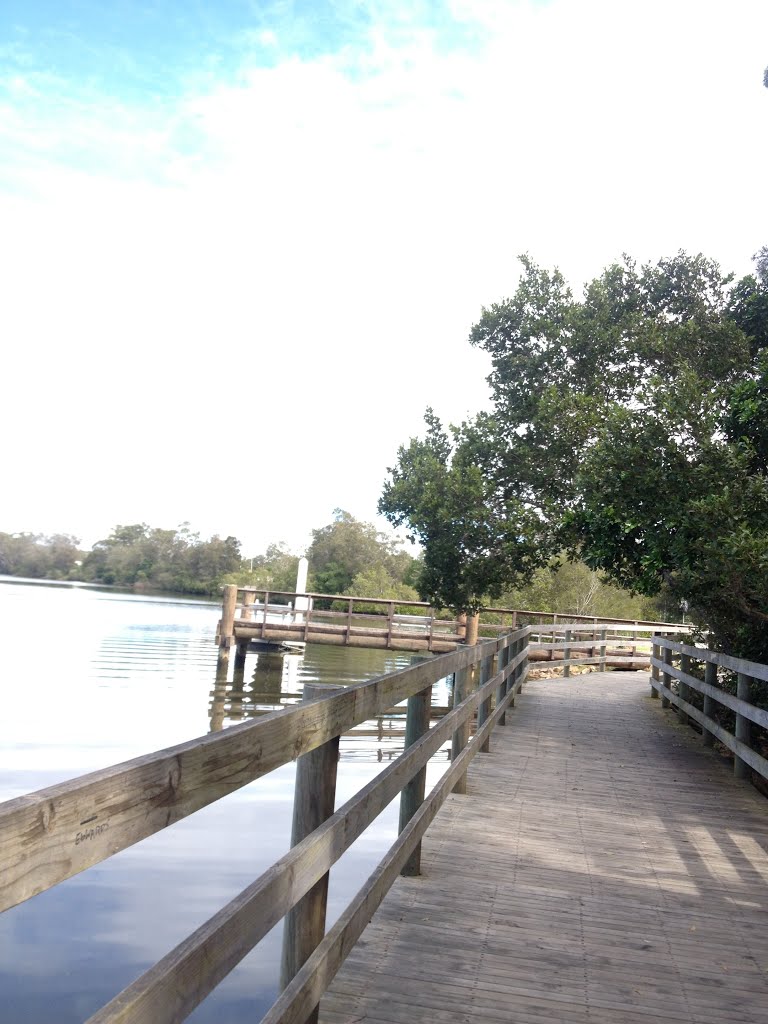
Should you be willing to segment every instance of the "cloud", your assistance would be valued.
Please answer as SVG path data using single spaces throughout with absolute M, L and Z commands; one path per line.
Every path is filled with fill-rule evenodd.
M 22 484 L 7 505 L 5 528 L 44 528 L 102 533 L 119 519 L 170 525 L 187 518 L 205 532 L 235 533 L 256 549 L 272 540 L 301 538 L 339 506 L 370 519 L 385 470 L 430 403 L 445 419 L 458 419 L 484 404 L 486 361 L 465 342 L 479 308 L 514 289 L 517 252 L 528 251 L 543 264 L 558 263 L 577 285 L 625 250 L 645 260 L 686 248 L 705 251 L 741 271 L 765 237 L 762 174 L 766 155 L 762 44 L 768 19 L 763 3 L 712 4 L 466 3 L 455 1 L 447 21 L 434 6 L 415 16 L 368 5 L 337 46 L 317 44 L 309 55 L 291 46 L 289 24 L 276 19 L 255 29 L 270 63 L 244 43 L 239 61 L 218 73 L 207 65 L 180 95 L 129 99 L 26 67 L 7 80 L 0 115 L 4 138 L 0 266 L 6 288 L 1 328 L 9 343 L 5 377 L 13 382 L 1 413 L 6 436 L 21 429 L 20 444 L 6 454 L 6 469 Z

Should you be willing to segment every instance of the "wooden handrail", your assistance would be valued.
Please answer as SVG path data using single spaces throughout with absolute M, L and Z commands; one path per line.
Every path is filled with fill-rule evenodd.
M 700 724 L 705 745 L 710 746 L 715 737 L 734 753 L 734 772 L 738 778 L 745 778 L 750 767 L 763 778 L 768 780 L 768 760 L 752 748 L 750 741 L 750 722 L 768 730 L 768 711 L 754 705 L 750 699 L 750 681 L 768 682 L 768 666 L 715 651 L 672 641 L 665 637 L 654 636 L 650 683 L 653 696 L 662 698 L 662 707 L 675 707 L 682 725 L 692 721 Z M 737 695 L 728 693 L 717 685 L 717 667 L 737 673 Z M 716 703 L 735 713 L 735 731 L 730 733 L 714 717 Z M 701 679 L 691 671 L 693 660 L 705 665 L 705 679 Z M 703 696 L 703 708 L 699 708 L 691 699 L 691 690 Z M 672 662 L 675 656 L 679 656 L 679 667 Z M 673 690 L 672 679 L 677 681 L 677 690 Z
M 502 608 L 493 606 L 481 606 L 480 611 L 494 614 L 536 616 L 543 618 L 558 618 L 600 624 L 617 623 L 642 627 L 670 626 L 683 631 L 690 629 L 690 624 L 666 622 L 662 620 L 625 619 L 603 616 L 596 616 L 565 612 L 546 612 L 527 609 Z M 341 601 L 380 605 L 389 605 L 393 603 L 397 606 L 429 609 L 434 611 L 434 606 L 427 602 L 402 599 L 366 597 L 343 594 L 331 594 L 320 592 L 282 592 L 244 586 L 238 588 L 238 593 L 269 594 L 273 597 L 284 597 L 288 598 L 307 597 L 311 599 Z M 445 621 L 450 621 L 455 616 L 447 609 L 442 609 L 446 615 Z

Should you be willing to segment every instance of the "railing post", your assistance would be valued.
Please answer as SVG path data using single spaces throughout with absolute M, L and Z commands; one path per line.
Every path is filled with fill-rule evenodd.
M 455 709 L 468 695 L 469 683 L 471 675 L 471 668 L 466 668 L 456 671 L 454 681 L 453 706 Z M 452 760 L 456 760 L 468 743 L 470 731 L 470 723 L 468 719 L 454 731 L 452 738 Z M 467 775 L 465 771 L 457 780 L 452 791 L 457 794 L 467 794 Z
M 217 666 L 217 671 L 226 670 L 229 660 L 230 650 L 234 636 L 234 622 L 236 610 L 238 586 L 231 584 L 224 587 L 222 607 L 222 615 L 219 628 L 219 646 Z
M 520 679 L 520 684 L 518 688 L 518 693 L 522 692 L 524 682 L 523 678 L 528 666 L 528 655 L 529 637 L 527 636 L 520 637 L 518 653 L 525 651 L 525 656 L 518 667 L 515 679 L 516 683 Z
M 456 619 L 456 635 L 462 640 L 466 639 L 467 625 L 467 616 L 465 612 L 461 612 Z
M 658 645 L 652 644 L 652 651 L 651 678 L 658 683 L 659 680 L 659 668 L 653 664 L 653 659 L 660 660 L 660 649 Z M 659 693 L 657 689 L 651 684 L 651 697 L 658 699 Z
M 497 661 L 497 672 L 503 672 L 510 660 L 510 645 L 508 644 L 499 651 Z M 497 686 L 496 697 L 496 704 L 497 708 L 501 704 L 505 697 L 508 689 L 508 682 L 506 678 Z M 506 710 L 499 717 L 498 725 L 502 726 L 506 725 Z
M 678 695 L 680 699 L 689 702 L 690 698 L 689 685 L 682 680 L 678 680 Z M 681 653 L 680 662 L 681 673 L 690 673 L 691 661 L 690 656 Z M 678 719 L 679 723 L 684 725 L 689 724 L 689 716 L 678 706 Z
M 432 685 L 408 698 L 404 749 L 406 750 L 428 731 L 430 726 Z M 399 831 L 402 831 L 424 801 L 426 782 L 426 765 L 402 789 L 400 807 Z M 403 876 L 420 876 L 421 842 L 419 842 L 401 870 Z M 412 665 L 424 659 L 416 657 L 411 659 Z
M 254 591 L 245 591 L 243 595 L 241 614 L 241 619 L 248 621 L 252 620 L 253 614 L 252 608 L 254 604 L 256 595 Z
M 479 613 L 477 612 L 467 617 L 467 623 L 465 643 L 468 646 L 473 646 L 477 644 L 479 631 Z
M 391 650 L 392 644 L 392 635 L 394 622 L 395 606 L 394 602 L 390 602 L 388 606 L 387 627 L 387 648 Z M 351 609 L 351 601 L 350 603 L 350 611 Z
M 749 719 L 737 713 L 735 727 L 735 737 L 749 747 L 751 741 L 751 723 Z M 741 700 L 750 702 L 750 677 L 742 672 L 737 674 L 737 697 Z M 740 779 L 747 779 L 750 775 L 750 769 L 748 763 L 738 756 L 734 754 L 734 775 Z
M 564 633 L 564 640 L 565 646 L 563 652 L 563 660 L 564 666 L 563 673 L 566 678 L 570 677 L 570 659 L 571 653 L 570 646 L 571 638 L 571 629 L 566 629 Z
M 291 846 L 295 846 L 333 814 L 334 810 L 339 744 L 338 735 L 319 747 L 299 757 L 297 761 Z M 327 872 L 285 916 L 281 971 L 281 989 L 285 988 L 324 938 L 328 885 Z M 305 683 L 303 701 L 309 701 L 344 689 L 336 685 Z M 306 1019 L 306 1024 L 317 1024 L 318 1006 Z
M 480 688 L 492 678 L 493 670 L 494 654 L 490 654 L 482 660 L 479 684 Z M 481 702 L 478 711 L 478 731 L 490 716 L 491 712 L 491 695 Z M 480 752 L 487 753 L 490 751 L 490 737 L 487 737 L 483 742 L 479 748 Z
M 672 650 L 668 647 L 664 647 L 663 652 L 663 661 L 665 665 L 672 665 Z M 662 671 L 662 682 L 667 689 L 671 689 L 672 677 L 668 672 Z M 666 695 L 662 695 L 662 708 L 670 708 L 670 700 Z
M 717 686 L 717 664 L 714 662 L 707 661 L 705 665 L 705 682 L 712 686 Z M 705 693 L 703 703 L 703 712 L 706 718 L 711 719 L 713 717 L 716 701 L 710 696 Z M 702 726 L 702 738 L 705 746 L 710 747 L 714 746 L 714 734 L 708 730 L 705 726 Z
M 606 668 L 606 643 L 607 629 L 603 628 L 600 632 L 600 638 L 601 642 L 600 649 L 600 653 L 599 672 L 605 672 Z

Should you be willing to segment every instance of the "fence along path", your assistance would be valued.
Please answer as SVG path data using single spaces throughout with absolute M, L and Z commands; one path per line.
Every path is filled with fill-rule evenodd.
M 323 940 L 324 920 L 310 917 L 293 926 L 306 948 L 305 928 L 314 933 L 315 961 L 311 973 L 302 968 L 279 999 L 279 1020 L 309 1021 L 322 992 L 399 872 L 417 860 L 421 838 L 454 786 L 461 792 L 469 762 L 483 748 L 525 680 L 528 631 L 526 627 L 495 640 L 448 654 L 273 714 L 0 804 L 0 911 L 17 904 L 154 833 L 280 765 L 336 742 L 340 734 L 409 698 L 411 747 L 225 907 L 89 1020 L 94 1024 L 129 1021 L 156 1024 L 183 1020 L 276 923 L 295 909 L 325 877 L 332 865 L 401 790 L 401 834 L 363 890 Z M 419 708 L 432 685 L 452 672 L 456 675 L 453 710 L 422 736 L 414 724 L 427 725 Z M 452 738 L 454 759 L 436 787 L 423 802 L 423 773 L 428 759 Z M 477 714 L 477 731 L 470 742 L 470 724 Z M 476 689 L 468 684 L 473 675 L 480 679 Z
M 525 627 L 492 641 L 421 662 L 408 669 L 0 805 L 0 911 L 104 859 L 286 762 L 327 751 L 341 733 L 408 698 L 408 745 L 403 754 L 326 820 L 293 819 L 298 844 L 250 886 L 92 1018 L 90 1023 L 182 1021 L 277 922 L 285 915 L 304 952 L 284 957 L 284 992 L 264 1019 L 269 1024 L 313 1020 L 321 997 L 400 872 L 418 873 L 422 838 L 447 799 L 448 808 L 428 835 L 425 878 L 398 882 L 379 919 L 409 917 L 401 967 L 383 970 L 400 935 L 385 931 L 382 947 L 366 937 L 327 998 L 324 1010 L 334 1022 L 354 1004 L 374 1020 L 428 1019 L 465 1021 L 514 1013 L 514 1020 L 616 1020 L 634 1020 L 628 1008 L 663 1019 L 765 1021 L 767 949 L 760 938 L 755 913 L 763 907 L 767 874 L 765 804 L 740 782 L 712 777 L 712 762 L 699 743 L 685 759 L 658 718 L 663 702 L 637 700 L 637 687 L 647 694 L 646 676 L 622 672 L 542 682 L 514 713 L 513 729 L 499 730 L 526 679 L 529 642 L 563 652 L 566 670 L 577 645 L 595 646 L 595 638 L 576 635 L 585 625 L 541 628 Z M 320 891 L 332 865 L 397 793 L 401 794 L 401 834 L 380 865 L 326 936 Z M 424 713 L 431 685 L 455 672 L 454 709 L 428 732 Z M 426 800 L 422 779 L 427 759 L 451 738 L 453 761 Z M 366 982 L 354 972 L 369 948 L 374 950 Z M 699 954 L 688 939 L 695 930 L 710 936 Z M 611 625 L 598 639 L 595 661 L 600 664 Z M 664 675 L 665 699 L 684 699 Z M 749 743 L 742 728 L 737 753 L 745 761 Z M 324 799 L 333 807 L 329 779 L 321 779 Z M 674 800 L 667 800 L 659 788 L 674 781 Z M 316 794 L 305 794 L 296 807 L 316 805 Z M 654 636 L 657 653 L 675 644 Z M 630 645 L 650 642 L 630 629 Z M 679 1008 L 678 989 L 685 992 L 687 1011 Z M 678 645 L 686 658 L 701 650 Z M 486 960 L 494 977 L 482 975 Z
M 468 798 L 452 796 L 424 840 L 421 878 L 399 878 L 322 1001 L 320 1024 L 416 1024 L 478 1024 L 493 1021 L 521 1024 L 714 1024 L 768 1021 L 768 852 L 768 811 L 764 797 L 723 769 L 696 735 L 649 697 L 644 673 L 614 672 L 528 681 L 514 712 L 514 728 L 498 730 L 491 753 L 474 761 L 468 773 Z

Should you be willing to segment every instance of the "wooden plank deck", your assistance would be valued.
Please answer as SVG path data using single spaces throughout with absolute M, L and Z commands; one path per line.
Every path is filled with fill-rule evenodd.
M 424 840 L 421 878 L 399 878 L 322 1001 L 320 1019 L 325 1024 L 479 1024 L 486 1021 L 522 1024 L 663 1024 L 675 1022 L 768 1024 L 768 802 L 701 745 L 701 739 L 650 698 L 646 674 L 618 672 L 530 682 L 491 742 L 491 753 L 477 757 L 470 768 L 468 796 L 451 796 Z

